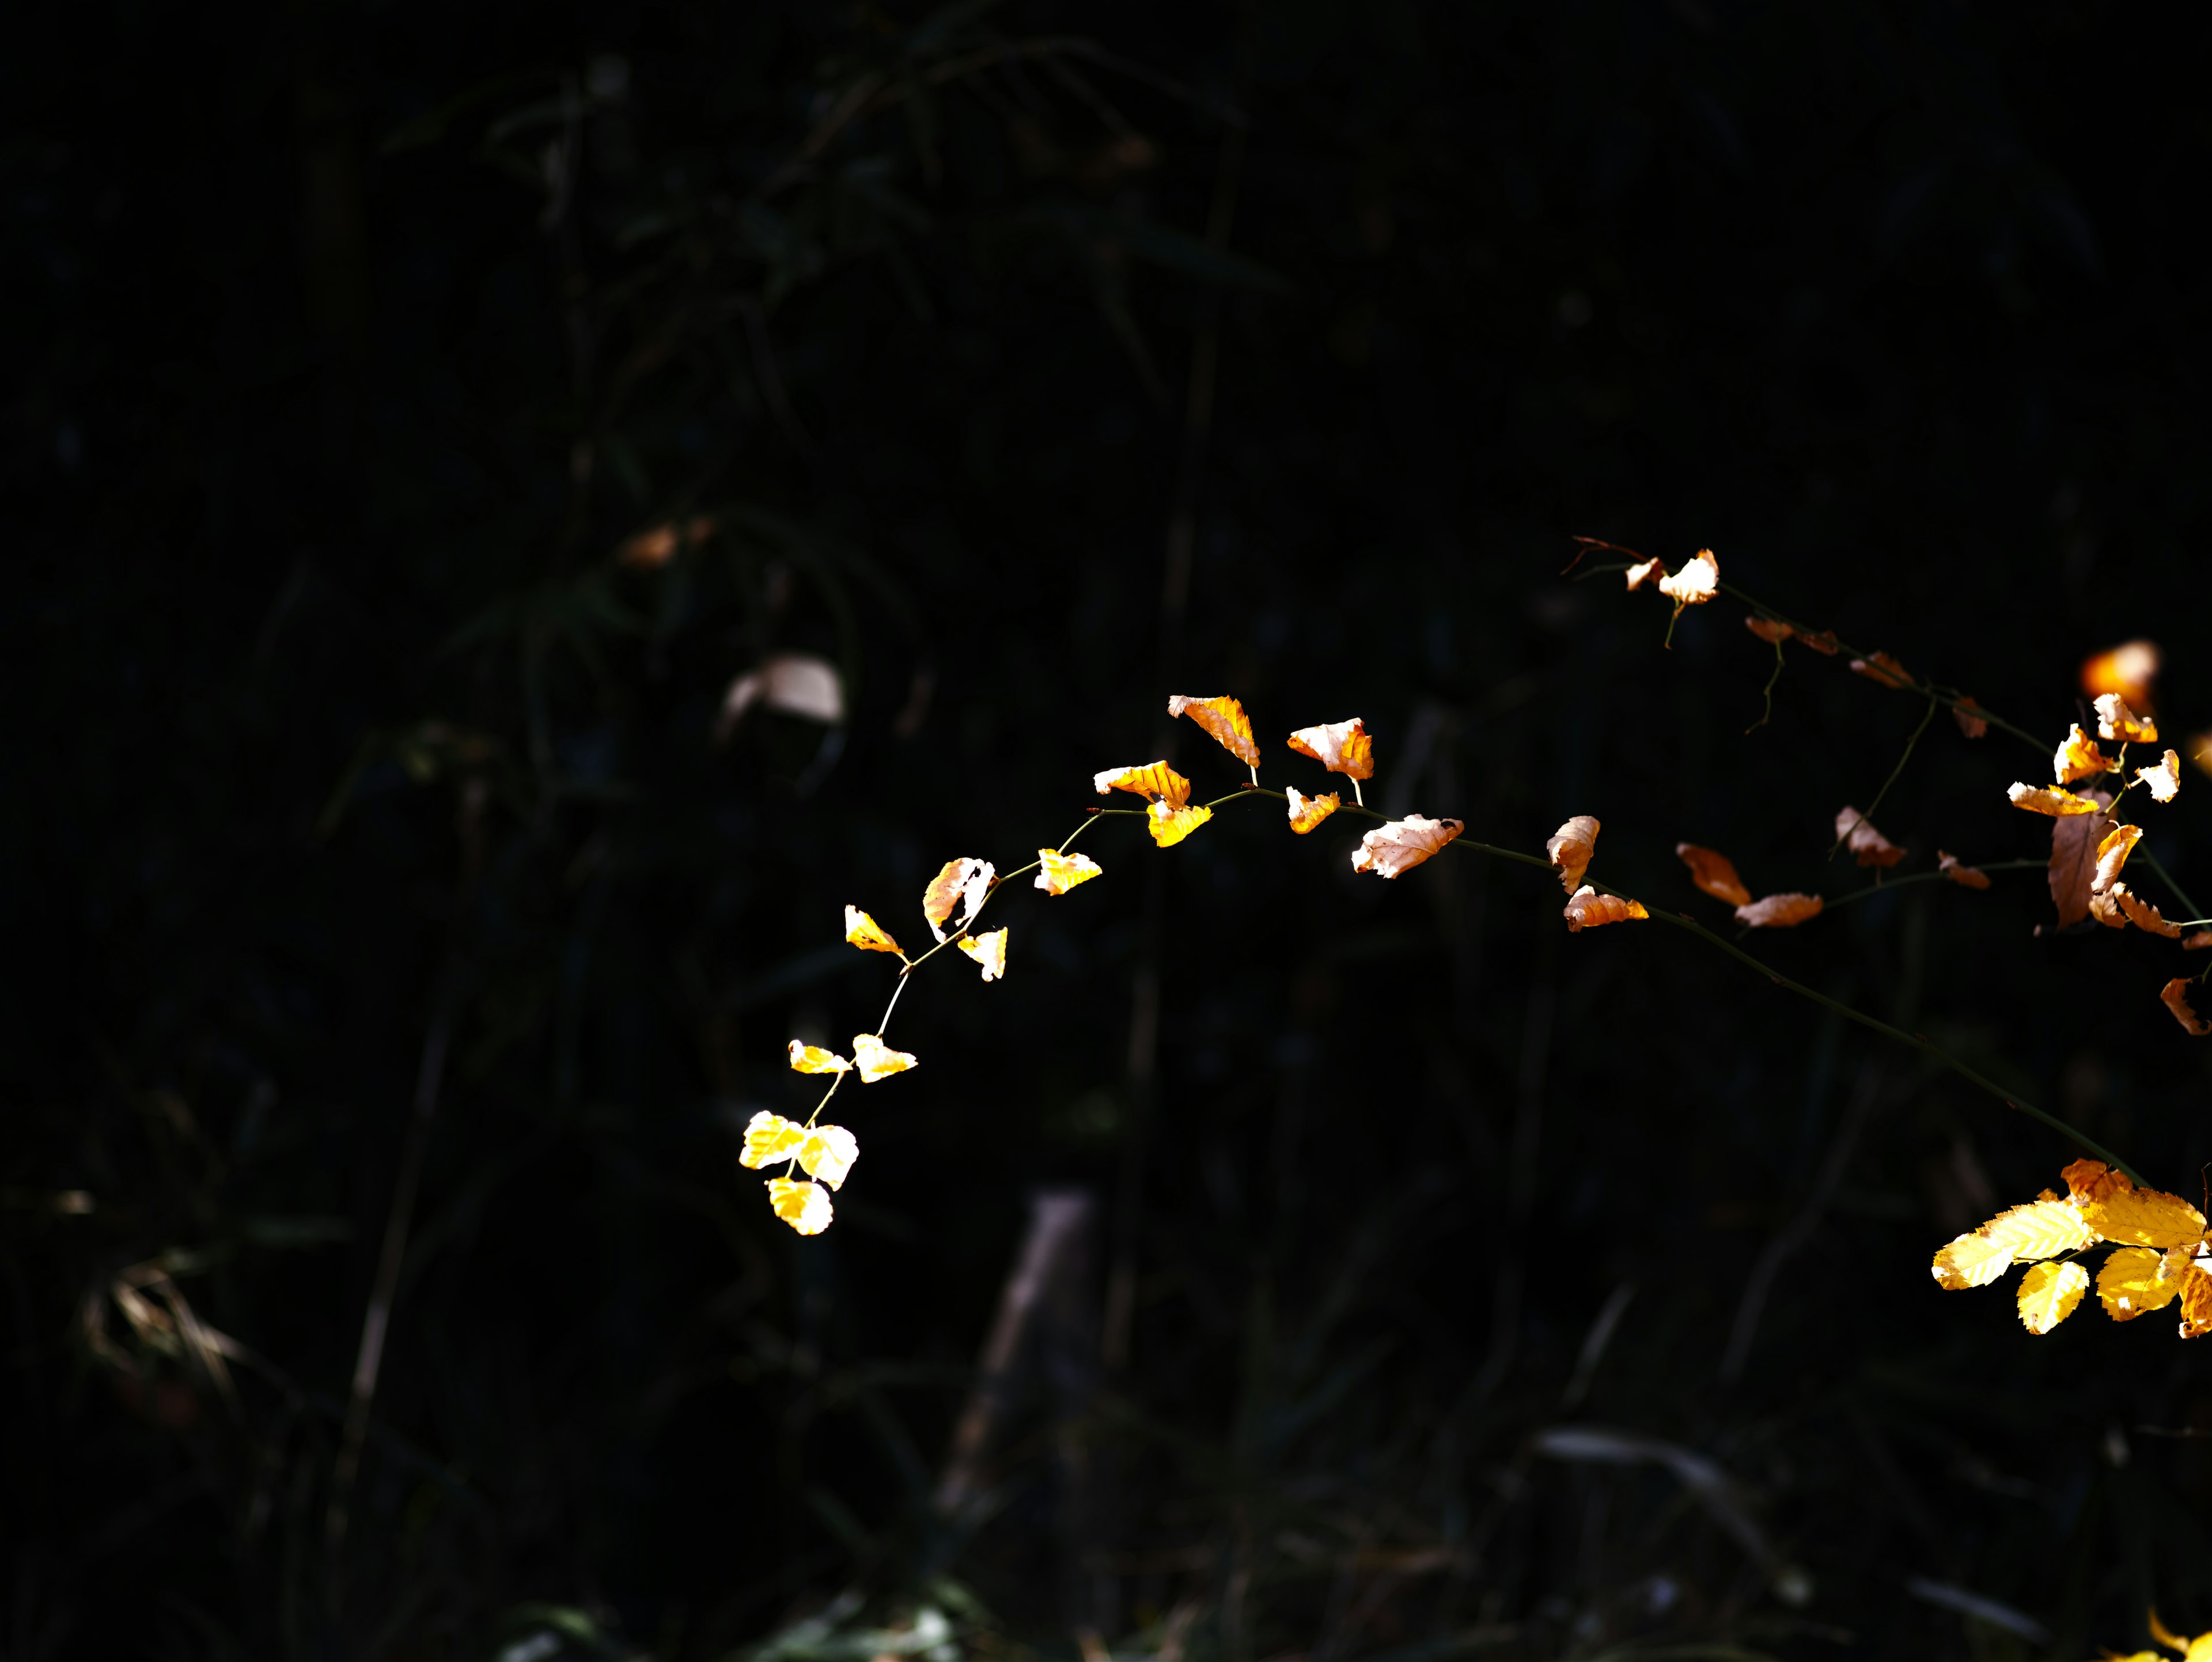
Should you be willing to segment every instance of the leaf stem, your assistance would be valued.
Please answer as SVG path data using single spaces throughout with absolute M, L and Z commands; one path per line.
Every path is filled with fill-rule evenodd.
M 1941 871 L 1912 874 L 1885 881 L 1878 881 L 1866 887 L 1823 903 L 1823 911 L 1831 911 L 1842 905 L 1895 890 L 1911 884 L 1947 880 Z M 1987 862 L 1976 868 L 1980 870 L 2046 869 L 2048 862 L 2042 860 L 2024 859 Z

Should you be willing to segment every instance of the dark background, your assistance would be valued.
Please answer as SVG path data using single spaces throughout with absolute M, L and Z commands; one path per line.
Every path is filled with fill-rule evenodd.
M 1860 887 L 1826 851 L 1836 807 L 1872 797 L 1923 708 L 1797 650 L 1753 734 L 1771 657 L 1727 599 L 1666 630 L 1662 601 L 1559 575 L 1582 533 L 1679 560 L 1710 545 L 1727 579 L 2058 739 L 2086 653 L 2146 633 L 2166 647 L 2161 721 L 2212 724 L 2203 659 L 2207 292 L 2191 253 L 2212 148 L 2199 30 L 2079 4 L 1415 3 L 472 6 L 301 1 L 277 9 L 88 3 L 19 18 L 6 69 L 7 940 L 21 970 L 0 1015 L 5 1365 L 0 1655 L 719 1659 L 1023 1654 L 1218 1658 L 2069 1656 L 2212 1623 L 2207 1368 L 2163 1316 L 2023 1335 L 2006 1291 L 1941 1294 L 1924 1266 L 1950 1234 L 2057 1180 L 2068 1142 L 1657 924 L 1567 937 L 1550 877 L 1467 854 L 1387 884 L 1351 874 L 1341 821 L 1301 842 L 1249 801 L 1164 855 L 1122 819 L 1085 833 L 1106 876 L 1062 899 L 1011 892 L 1006 981 L 933 962 L 890 1030 L 925 1065 L 839 1102 L 865 1151 L 827 1235 L 792 1236 L 734 1158 L 747 1115 L 802 1104 L 782 1046 L 872 1024 L 890 965 L 837 945 L 848 901 L 914 944 L 922 882 L 956 854 L 1018 866 L 1082 818 L 1094 770 L 1170 754 L 1213 795 L 1241 773 L 1162 701 L 1234 691 L 1255 715 L 1272 784 L 1319 785 L 1281 735 L 1357 713 L 1376 735 L 1376 803 L 1466 818 L 1471 837 L 1531 850 L 1570 813 L 1605 819 L 1596 877 L 1724 927 L 1670 854 L 1684 837 L 1727 849 L 1756 891 Z M 1792 975 L 1939 1040 L 2194 1197 L 2210 1056 L 2154 1002 L 2173 950 L 2143 935 L 2032 936 L 2050 904 L 2033 870 L 1978 895 L 1922 885 L 1748 945 Z M 1010 1374 L 990 1450 L 988 1515 L 948 1524 L 930 1495 L 1037 1184 L 1090 1195 L 1097 1227 Z M 2039 758 L 1936 721 L 1879 816 L 1914 857 L 2038 858 L 2048 829 L 2002 803 Z M 843 728 L 761 711 L 712 742 L 725 686 L 773 650 L 825 654 L 846 678 Z M 344 1476 L 349 1381 L 410 1147 L 421 1176 L 358 1474 Z M 2147 845 L 2202 894 L 2207 782 L 2191 773 Z M 642 528 L 702 514 L 714 530 L 657 569 L 613 557 Z M 1562 1458 L 1561 1422 L 1650 1439 Z M 426 1049 L 443 1051 L 434 1117 L 410 1141 Z

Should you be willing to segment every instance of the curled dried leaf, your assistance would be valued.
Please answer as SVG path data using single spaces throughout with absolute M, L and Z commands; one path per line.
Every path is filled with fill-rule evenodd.
M 2091 885 L 2093 894 L 2109 889 L 2117 880 L 2129 856 L 2142 834 L 2140 827 L 2130 824 L 2116 825 L 2097 844 L 2095 870 Z
M 2071 1314 L 2080 1304 L 2090 1284 L 2087 1272 L 2077 1263 L 2045 1263 L 2035 1264 L 2024 1275 L 2018 1293 L 2017 1306 L 2021 1322 L 2030 1334 L 2043 1336 Z
M 2127 743 L 2154 743 L 2159 737 L 2154 721 L 2147 715 L 2138 715 L 2118 692 L 2108 692 L 2095 698 L 2094 706 L 2099 716 L 2099 736 Z
M 1587 928 L 1599 927 L 1624 921 L 1648 920 L 1650 914 L 1639 901 L 1613 895 L 1601 895 L 1593 888 L 1586 885 L 1573 893 L 1562 910 L 1571 933 L 1578 933 Z
M 2137 769 L 2136 780 L 2147 788 L 2154 800 L 2161 803 L 2172 801 L 2177 794 L 2180 780 L 2180 758 L 2175 750 L 2168 748 L 2159 764 L 2152 767 Z
M 1176 845 L 1212 819 L 1213 811 L 1206 806 L 1176 805 L 1164 800 L 1153 802 L 1147 812 L 1147 830 L 1157 845 L 1164 849 Z
M 740 1164 L 752 1170 L 795 1157 L 807 1134 L 802 1125 L 766 1111 L 756 1112 L 746 1125 Z
M 1695 886 L 1705 893 L 1739 908 L 1751 904 L 1753 897 L 1729 859 L 1717 851 L 1686 843 L 1678 843 L 1674 851 L 1688 868 Z
M 908 1070 L 918 1065 L 916 1058 L 911 1054 L 890 1050 L 876 1034 L 859 1034 L 854 1039 L 854 1059 L 863 1082 L 871 1083 L 890 1075 Z
M 1328 770 L 1341 773 L 1357 781 L 1372 777 L 1374 769 L 1371 739 L 1359 718 L 1323 724 L 1296 730 L 1286 741 L 1294 751 L 1322 762 Z
M 1701 550 L 1674 574 L 1660 579 L 1656 585 L 1661 593 L 1675 601 L 1677 614 L 1685 606 L 1708 603 L 1717 591 L 1718 572 L 1717 558 L 1710 550 Z
M 2088 917 L 2105 927 L 2116 929 L 2124 929 L 2127 920 L 2116 891 L 2110 890 L 2100 892 L 2092 890 L 2088 904 Z
M 1070 889 L 1102 874 L 1102 868 L 1084 854 L 1063 855 L 1053 849 L 1038 849 L 1039 869 L 1033 886 L 1054 896 L 1064 894 Z
M 2197 1014 L 2187 995 L 2191 983 L 2188 978 L 2177 977 L 2169 981 L 2160 991 L 2160 998 L 2177 1020 L 2191 1036 L 2203 1037 L 2212 1033 L 2212 1026 Z
M 866 950 L 885 952 L 904 958 L 901 947 L 868 914 L 849 904 L 845 907 L 846 941 Z
M 2016 782 L 2008 788 L 2008 796 L 2014 806 L 2027 811 L 2053 817 L 2061 817 L 2097 813 L 2102 806 L 2092 797 L 2077 794 L 2062 788 L 2030 787 L 2023 782 Z
M 1649 581 L 1663 581 L 1668 574 L 1663 562 L 1655 558 L 1628 566 L 1626 574 L 1626 588 L 1630 591 L 1637 590 Z
M 1002 979 L 1005 971 L 1007 930 L 1002 928 L 979 936 L 963 937 L 957 943 L 960 950 L 980 965 L 983 980 L 987 983 Z
M 811 1074 L 843 1073 L 854 1065 L 843 1057 L 823 1048 L 806 1044 L 797 1039 L 789 1042 L 788 1053 L 791 1068 L 797 1071 Z
M 1952 715 L 1962 734 L 1969 740 L 1976 740 L 1984 737 L 1988 731 L 1988 721 L 1979 705 L 1971 697 L 1960 697 L 1952 708 Z
M 2062 786 L 2101 775 L 2112 770 L 2113 761 L 2103 754 L 2094 740 L 2089 738 L 2078 723 L 2072 724 L 2069 736 L 2057 749 L 2053 760 L 2055 782 Z
M 2165 919 L 2155 904 L 2141 899 L 2124 882 L 2113 886 L 2111 893 L 2118 902 L 2128 922 L 2148 933 L 2174 940 L 2180 940 L 2182 932 L 2179 925 Z
M 1294 833 L 1304 835 L 1310 832 L 1340 807 L 1340 795 L 1334 792 L 1317 797 L 1307 797 L 1292 787 L 1285 790 L 1288 824 Z
M 1990 886 L 1990 880 L 1985 873 L 1976 868 L 1965 864 L 1955 856 L 1939 849 L 1939 874 L 1945 879 L 1961 886 L 1986 892 Z
M 1763 641 L 1778 645 L 1791 638 L 1796 632 L 1791 625 L 1779 618 L 1753 616 L 1747 616 L 1744 621 L 1747 630 Z
M 1173 696 L 1167 701 L 1170 717 L 1188 716 L 1238 759 L 1255 768 L 1261 758 L 1249 721 L 1239 701 L 1232 697 L 1200 697 Z
M 1547 855 L 1561 875 L 1563 891 L 1571 894 L 1581 883 L 1594 855 L 1595 840 L 1601 825 L 1595 816 L 1582 814 L 1570 817 L 1546 843 Z
M 1908 851 L 1892 843 L 1855 808 L 1847 805 L 1837 813 L 1833 824 L 1838 840 L 1845 843 L 1860 867 L 1891 868 L 1903 860 Z
M 2154 642 L 2137 638 L 2087 658 L 2080 667 L 2080 684 L 2083 693 L 2093 697 L 2107 693 L 2118 694 L 2132 708 L 2147 711 L 2152 708 L 2151 690 L 2161 664 L 2161 652 Z
M 1144 797 L 1149 801 L 1164 801 L 1177 808 L 1188 801 L 1191 788 L 1190 781 L 1161 761 L 1141 766 L 1104 770 L 1094 775 L 1094 788 L 1100 795 L 1119 788 Z
M 768 1179 L 766 1184 L 774 1214 L 802 1235 L 816 1235 L 826 1229 L 833 1220 L 833 1207 L 829 1193 L 817 1183 L 778 1178 Z
M 1393 820 L 1366 833 L 1351 861 L 1356 872 L 1373 871 L 1385 879 L 1393 879 L 1425 861 L 1461 834 L 1463 826 L 1458 819 L 1432 819 L 1413 813 L 1400 820 Z
M 2167 1274 L 2167 1255 L 2145 1247 L 2125 1247 L 2108 1255 L 2096 1278 L 2097 1293 L 2107 1314 L 2115 1321 L 2126 1321 L 2163 1307 L 2179 1296 L 2183 1279 L 2179 1263 Z
M 1898 660 L 1887 652 L 1878 650 L 1869 659 L 1853 659 L 1849 665 L 1851 671 L 1884 686 L 1895 690 L 1910 690 L 1914 685 L 1911 675 Z
M 977 914 L 996 878 L 993 863 L 979 859 L 963 857 L 947 862 L 927 886 L 923 901 L 923 913 L 937 941 L 941 944 L 948 938 L 945 926 L 949 921 L 956 930 L 966 928 Z
M 1735 921 L 1749 928 L 1774 928 L 1794 927 L 1820 915 L 1824 904 L 1821 897 L 1793 892 L 1766 896 L 1736 909 Z

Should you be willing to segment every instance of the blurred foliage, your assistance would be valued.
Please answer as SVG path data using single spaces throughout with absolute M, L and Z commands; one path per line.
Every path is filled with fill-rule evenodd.
M 1820 860 L 1836 807 L 1872 794 L 1918 712 L 1826 662 L 1793 663 L 1751 736 L 1771 656 L 1723 605 L 1684 618 L 1558 574 L 1578 532 L 1676 558 L 1711 544 L 1731 580 L 2057 735 L 2081 654 L 2142 631 L 2166 641 L 2161 715 L 2205 725 L 2201 283 L 2179 235 L 2212 149 L 2192 80 L 2202 28 L 2067 4 L 1343 3 L 467 7 L 309 0 L 233 14 L 92 4 L 23 17 L 8 65 L 5 486 L 15 541 L 6 933 L 22 966 L 4 1021 L 6 1657 L 1207 1658 L 2062 1656 L 2212 1624 L 2212 1379 L 2163 1320 L 2025 1338 L 2004 1301 L 1937 1293 L 1927 1255 L 1960 1227 L 2056 1179 L 2061 1141 L 1656 928 L 1565 938 L 1542 876 L 1445 859 L 1393 886 L 1352 879 L 1341 836 L 1293 843 L 1256 804 L 1163 855 L 1114 821 L 1085 841 L 1108 876 L 1060 901 L 1009 895 L 1006 983 L 933 973 L 902 1004 L 900 1038 L 926 1065 L 854 1105 L 866 1154 L 826 1237 L 792 1238 L 734 1160 L 744 1118 L 799 1100 L 781 1048 L 871 1020 L 885 969 L 837 944 L 843 903 L 909 929 L 923 880 L 957 853 L 1017 864 L 1081 814 L 1092 770 L 1163 754 L 1166 693 L 1237 691 L 1266 734 L 1358 713 L 1377 736 L 1379 798 L 1531 849 L 1569 812 L 1605 819 L 1605 876 L 1659 905 L 1692 904 L 1675 840 L 1726 848 L 1757 890 L 1851 886 Z M 2032 872 L 1984 896 L 1909 890 L 1760 947 L 1784 971 L 1947 1044 L 2191 1191 L 2208 1064 L 2160 1009 L 2149 941 L 2030 937 L 2047 905 Z M 994 1397 L 981 1501 L 938 1505 L 943 1456 L 1037 1189 L 1094 1200 L 1092 1244 Z M 2030 758 L 1936 727 L 1881 816 L 1917 856 L 2032 857 L 2044 829 L 2001 802 Z M 759 710 L 714 741 L 725 690 L 775 651 L 841 667 L 843 724 Z M 2148 846 L 2202 893 L 2206 792 L 2191 783 Z M 351 1385 L 380 1286 L 391 1318 L 372 1398 Z M 1227 789 L 1237 770 L 1186 734 L 1181 764 Z

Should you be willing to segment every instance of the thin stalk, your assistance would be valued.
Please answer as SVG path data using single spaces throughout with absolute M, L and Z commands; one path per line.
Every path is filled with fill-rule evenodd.
M 1828 852 L 1828 858 L 1832 859 L 1853 831 L 1868 823 L 1902 772 L 1936 709 L 1936 699 L 1930 694 L 1922 719 L 1912 732 L 1901 755 L 1869 806 L 1859 814 L 1854 823 L 1839 833 Z
M 1915 874 L 1875 884 L 1836 898 L 1824 901 L 1823 911 L 1832 911 L 1838 907 L 1914 884 L 1948 880 L 1941 871 Z M 2048 861 L 2022 858 L 2011 861 L 1985 862 L 1976 869 L 1985 871 L 2047 869 Z

